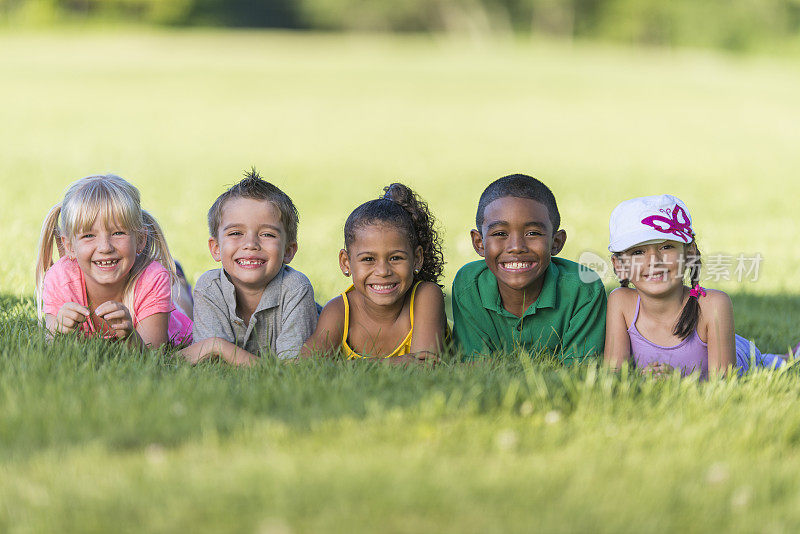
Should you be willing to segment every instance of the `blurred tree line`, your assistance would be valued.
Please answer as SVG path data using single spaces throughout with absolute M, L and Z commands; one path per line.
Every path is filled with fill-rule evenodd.
M 800 0 L 0 0 L 0 19 L 6 26 L 17 24 L 47 24 L 78 20 L 128 21 L 161 25 L 295 28 L 300 29 L 493 33 L 530 33 L 650 44 L 711 46 L 732 49 L 746 49 L 760 42 L 800 37 Z

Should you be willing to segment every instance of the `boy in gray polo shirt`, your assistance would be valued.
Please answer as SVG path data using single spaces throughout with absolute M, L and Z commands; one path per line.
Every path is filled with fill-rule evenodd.
M 271 353 L 282 359 L 296 357 L 304 341 L 314 332 L 318 315 L 312 287 L 306 276 L 288 266 L 297 251 L 297 235 L 298 213 L 290 198 L 277 187 L 263 180 L 253 168 L 245 178 L 217 198 L 208 213 L 210 252 L 214 259 L 222 264 L 222 268 L 208 271 L 199 278 L 194 291 L 194 344 L 182 351 L 182 356 L 193 363 L 215 356 L 235 365 L 249 365 L 258 359 L 258 355 L 265 352 Z

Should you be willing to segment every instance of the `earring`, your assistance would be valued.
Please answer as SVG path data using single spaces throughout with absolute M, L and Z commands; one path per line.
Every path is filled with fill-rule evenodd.
M 349 270 L 345 270 L 344 273 L 344 275 L 348 277 L 350 276 L 350 272 Z
M 419 274 L 420 270 L 419 268 L 416 268 L 414 271 L 415 274 Z

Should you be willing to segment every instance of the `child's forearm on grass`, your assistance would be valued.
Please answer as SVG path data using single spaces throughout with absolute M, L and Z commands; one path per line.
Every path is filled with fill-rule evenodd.
M 406 365 L 419 362 L 414 356 L 410 354 L 391 357 L 380 357 L 366 358 L 368 359 L 382 364 L 399 366 L 397 365 Z
M 181 356 L 192 363 L 198 363 L 208 358 L 216 356 L 233 365 L 250 365 L 257 360 L 256 356 L 228 341 L 220 338 L 213 337 L 202 340 L 180 351 Z
M 420 351 L 415 353 L 411 353 L 403 355 L 391 357 L 380 357 L 370 358 L 371 360 L 390 365 L 427 364 L 434 364 L 440 361 L 437 354 L 429 351 Z
M 251 365 L 258 360 L 258 357 L 252 354 L 240 347 L 223 339 L 217 339 L 219 350 L 219 356 L 227 362 L 233 365 L 242 366 L 247 366 Z

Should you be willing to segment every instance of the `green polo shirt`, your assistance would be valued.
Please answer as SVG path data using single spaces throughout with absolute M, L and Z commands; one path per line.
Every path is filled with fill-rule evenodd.
M 453 336 L 457 348 L 461 350 L 466 360 L 473 360 L 520 346 L 533 353 L 548 351 L 560 359 L 564 364 L 569 365 L 588 356 L 600 356 L 604 346 L 606 314 L 606 293 L 602 283 L 595 273 L 572 261 L 554 257 L 546 270 L 540 296 L 526 310 L 521 319 L 503 308 L 496 278 L 482 260 L 468 263 L 459 270 L 453 282 L 452 301 L 454 324 Z M 585 283 L 581 278 L 590 279 Z

